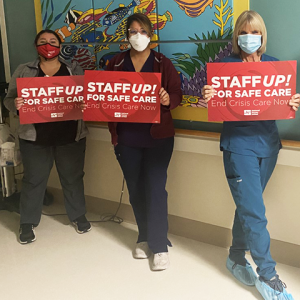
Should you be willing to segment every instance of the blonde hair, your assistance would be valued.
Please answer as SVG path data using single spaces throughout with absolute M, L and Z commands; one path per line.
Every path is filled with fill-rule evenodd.
M 261 47 L 257 50 L 257 54 L 260 55 L 266 52 L 267 36 L 267 32 L 265 24 L 261 16 L 255 11 L 251 10 L 247 10 L 242 13 L 238 18 L 236 22 L 234 30 L 232 43 L 233 45 L 233 51 L 234 53 L 239 55 L 241 53 L 241 49 L 238 44 L 238 37 L 241 32 L 246 25 L 248 24 L 250 25 L 252 30 L 256 30 L 260 31 L 262 36 Z

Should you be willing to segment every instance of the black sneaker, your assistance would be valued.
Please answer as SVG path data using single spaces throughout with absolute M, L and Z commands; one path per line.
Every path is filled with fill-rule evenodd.
M 286 288 L 286 284 L 280 280 L 278 275 L 276 275 L 270 280 L 265 280 L 261 278 L 260 279 L 261 281 L 266 283 L 268 285 L 273 289 L 278 292 L 282 293 L 284 288 Z
M 91 225 L 86 218 L 84 214 L 73 221 L 73 223 L 77 232 L 78 233 L 83 234 L 81 233 L 85 233 L 91 230 Z
M 281 281 L 278 276 L 279 275 L 275 275 L 271 280 L 264 280 L 264 279 L 260 277 L 255 283 L 256 287 L 263 297 L 265 299 L 277 299 L 294 300 L 293 296 L 286 291 L 286 284 Z
M 21 224 L 19 232 L 20 234 L 19 240 L 21 244 L 27 244 L 35 241 L 36 239 L 34 231 L 34 227 L 33 224 Z

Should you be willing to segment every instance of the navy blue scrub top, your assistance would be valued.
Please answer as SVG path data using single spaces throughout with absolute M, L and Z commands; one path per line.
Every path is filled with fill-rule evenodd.
M 147 123 L 133 123 L 119 122 L 117 126 L 118 143 L 130 147 L 144 147 L 149 148 L 158 146 L 163 145 L 164 139 L 154 139 L 151 135 L 150 130 L 153 124 Z M 151 52 L 140 72 L 153 72 L 154 61 L 155 57 L 154 53 L 151 49 Z M 134 67 L 130 56 L 130 52 L 128 51 L 124 59 L 123 71 L 136 72 Z
M 281 147 L 281 144 L 277 126 L 275 120 L 270 120 L 266 121 L 247 121 L 223 122 L 223 129 L 221 134 L 220 147 L 221 151 L 225 150 L 228 151 L 243 155 L 262 157 L 270 157 L 274 155 L 277 155 Z M 239 56 L 233 55 L 222 60 L 222 62 L 243 62 Z M 260 61 L 279 61 L 276 58 L 263 54 Z

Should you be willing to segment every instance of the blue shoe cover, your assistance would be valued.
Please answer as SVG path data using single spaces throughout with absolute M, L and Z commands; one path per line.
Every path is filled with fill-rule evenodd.
M 276 291 L 269 286 L 265 283 L 257 279 L 255 284 L 257 289 L 265 300 L 294 300 L 293 296 L 290 294 L 283 288 L 283 292 Z
M 247 262 L 246 266 L 244 266 L 237 264 L 234 262 L 228 257 L 227 259 L 226 266 L 228 270 L 232 273 L 234 277 L 244 284 L 250 286 L 254 286 L 257 279 L 257 276 L 253 270 L 250 264 Z

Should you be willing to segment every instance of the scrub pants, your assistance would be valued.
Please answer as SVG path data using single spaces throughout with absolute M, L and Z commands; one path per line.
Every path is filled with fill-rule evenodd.
M 267 228 L 267 220 L 265 214 L 265 207 L 262 195 L 268 181 L 275 167 L 277 159 L 277 155 L 265 158 L 261 158 L 254 156 L 248 156 L 236 154 L 228 151 L 223 151 L 223 158 L 225 171 L 228 182 L 236 207 L 234 222 L 232 231 L 233 239 L 229 255 L 230 259 L 238 264 L 245 265 L 246 261 L 245 256 L 245 251 L 249 250 L 253 259 L 257 266 L 257 273 L 266 280 L 270 280 L 276 274 L 275 267 L 276 263 L 272 258 L 270 252 L 270 237 Z
M 86 138 L 79 141 L 60 146 L 47 146 L 39 145 L 20 139 L 20 148 L 24 170 L 24 174 L 22 184 L 20 203 L 20 215 L 21 217 L 20 224 L 34 224 L 36 227 L 39 223 L 41 218 L 44 197 L 50 172 L 53 166 L 54 160 L 58 172 L 64 195 L 64 200 L 67 214 L 70 220 L 73 221 L 86 213 L 83 178 L 84 176 L 84 163 L 86 144 Z
M 115 147 L 115 153 L 124 175 L 129 193 L 129 199 L 133 209 L 139 232 L 137 243 L 142 242 L 148 242 L 149 247 L 153 253 L 167 252 L 170 244 L 167 237 L 168 227 L 167 192 L 165 188 L 167 179 L 167 169 L 172 155 L 174 143 L 174 137 L 164 139 L 161 145 L 149 148 L 135 147 L 130 147 L 119 144 Z

